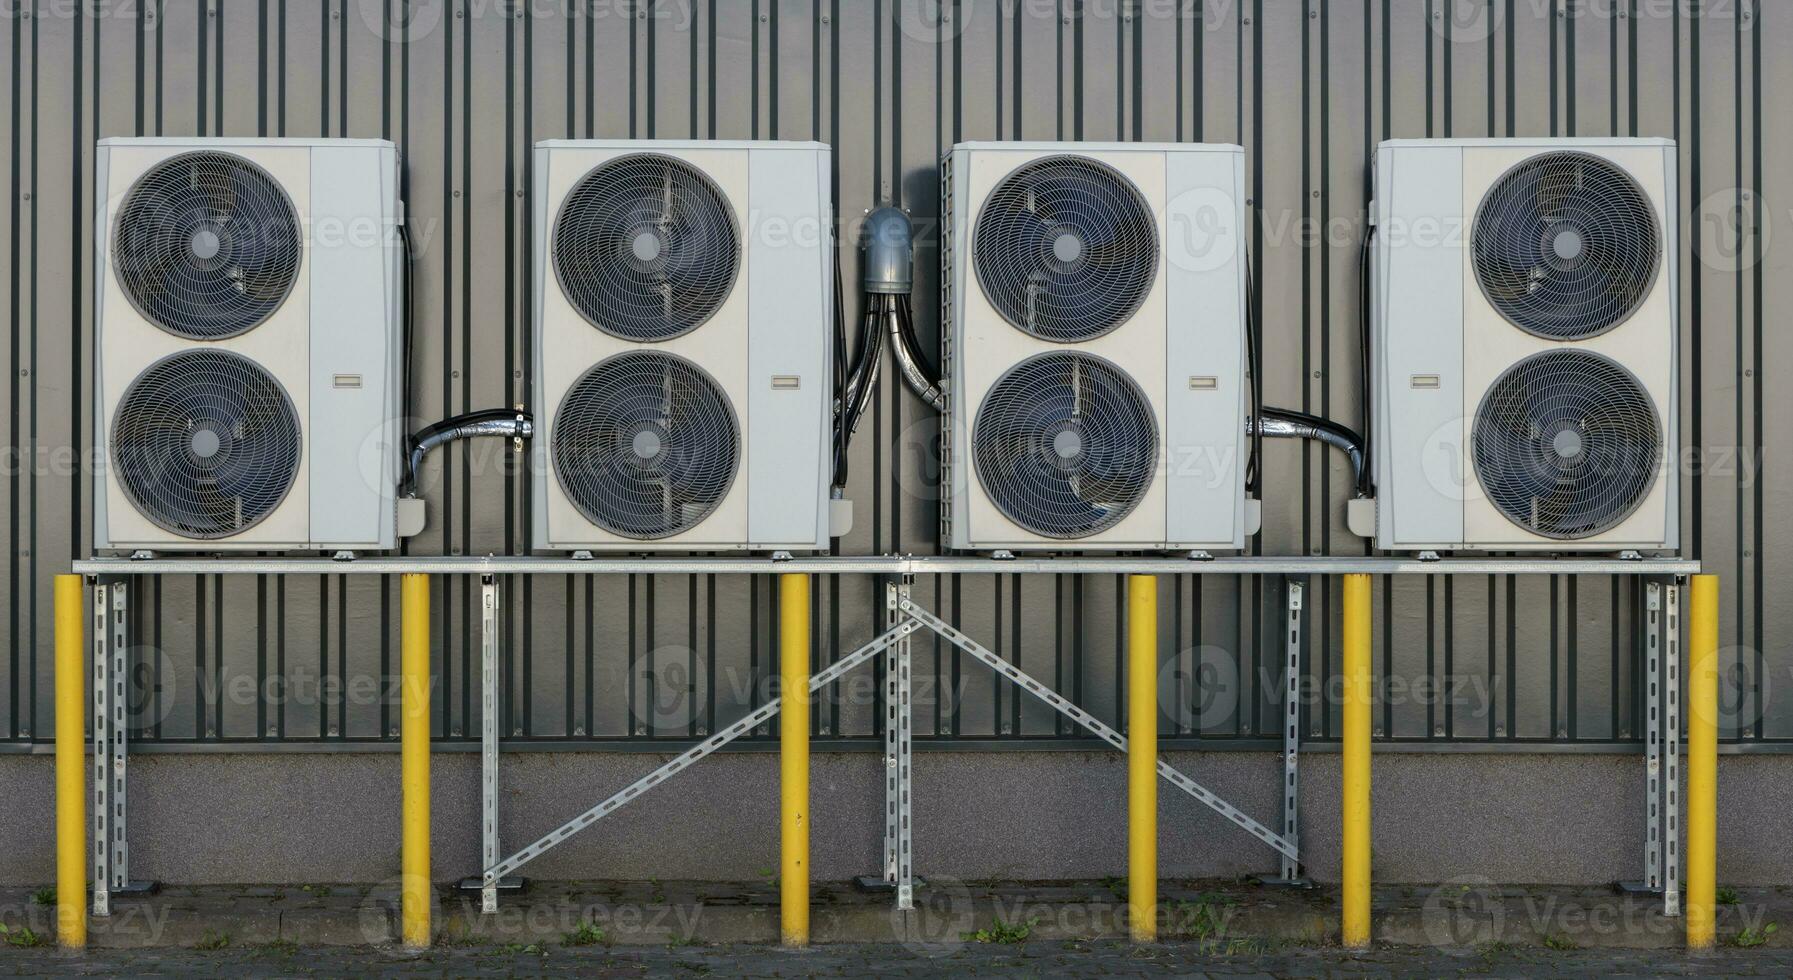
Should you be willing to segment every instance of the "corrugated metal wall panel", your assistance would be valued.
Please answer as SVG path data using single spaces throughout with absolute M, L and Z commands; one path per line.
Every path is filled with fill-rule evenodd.
M 606 0 L 521 4 L 498 0 L 193 0 L 101 5 L 26 0 L 0 16 L 0 131 L 8 143 L 0 217 L 12 466 L 0 482 L 10 548 L 0 595 L 11 656 L 0 699 L 0 731 L 17 742 L 49 735 L 49 576 L 86 551 L 90 489 L 77 456 L 90 445 L 92 141 L 113 134 L 379 135 L 399 141 L 417 251 L 416 420 L 530 399 L 528 146 L 556 136 L 820 138 L 835 146 L 837 205 L 848 222 L 879 202 L 910 206 L 922 231 L 915 304 L 926 340 L 936 336 L 937 160 L 958 139 L 1210 140 L 1245 144 L 1268 401 L 1357 421 L 1356 262 L 1370 148 L 1387 136 L 1639 134 L 1681 140 L 1685 549 L 1724 576 L 1723 637 L 1734 695 L 1729 735 L 1793 739 L 1793 713 L 1774 698 L 1776 680 L 1792 680 L 1786 604 L 1766 601 L 1773 566 L 1793 559 L 1784 506 L 1793 464 L 1763 451 L 1782 396 L 1764 389 L 1765 371 L 1793 354 L 1765 321 L 1793 287 L 1788 251 L 1769 248 L 1793 136 L 1773 94 L 1793 92 L 1793 15 L 1752 2 L 1489 0 L 1109 0 Z M 1398 685 L 1377 719 L 1387 736 L 1608 740 L 1636 737 L 1639 592 L 1627 580 L 1550 578 L 1382 581 L 1378 601 L 1379 668 Z M 390 731 L 395 582 L 190 576 L 135 586 L 145 737 L 378 739 Z M 507 581 L 506 732 L 543 739 L 697 735 L 762 696 L 774 641 L 768 583 L 713 576 Z M 1105 715 L 1117 711 L 1120 629 L 1114 580 L 972 576 L 919 582 L 920 594 L 956 622 Z M 1177 734 L 1272 734 L 1279 582 L 1191 578 L 1163 583 L 1181 702 L 1166 704 Z M 889 371 L 851 460 L 860 520 L 845 552 L 935 551 L 937 424 Z M 528 545 L 528 470 L 501 446 L 460 444 L 436 456 L 426 474 L 432 527 L 407 545 L 412 554 L 512 552 Z M 1320 448 L 1271 443 L 1261 553 L 1359 554 L 1340 517 L 1349 473 Z M 1059 722 L 937 644 L 920 648 L 936 696 L 922 701 L 922 732 L 993 738 L 1063 733 Z M 450 577 L 437 585 L 438 723 L 447 738 L 475 732 L 477 582 Z M 830 660 L 877 630 L 882 599 L 869 581 L 838 580 L 817 595 L 818 656 Z M 819 733 L 862 736 L 876 730 L 869 686 L 833 693 L 816 708 Z M 1336 588 L 1310 604 L 1309 669 L 1320 689 L 1335 669 Z M 1311 728 L 1326 735 L 1339 719 L 1321 698 Z M 858 257 L 848 248 L 842 273 L 856 282 Z

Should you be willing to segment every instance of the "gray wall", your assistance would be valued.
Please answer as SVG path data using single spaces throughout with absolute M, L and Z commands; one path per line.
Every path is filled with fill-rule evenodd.
M 1381 884 L 1476 880 L 1510 883 L 1600 884 L 1641 878 L 1644 840 L 1642 759 L 1636 756 L 1560 754 L 1444 755 L 1390 752 L 1375 758 L 1374 877 Z M 399 757 L 384 753 L 345 755 L 148 755 L 132 762 L 130 839 L 133 877 L 179 883 L 381 882 L 399 874 Z M 916 871 L 928 879 L 1095 879 L 1126 874 L 1125 761 L 1112 753 L 1035 753 L 928 753 L 917 756 L 914 805 Z M 778 861 L 777 758 L 757 753 L 725 753 L 706 761 L 558 847 L 522 872 L 540 879 L 760 880 Z M 1725 756 L 1720 764 L 1719 881 L 1729 885 L 1779 885 L 1793 879 L 1793 860 L 1781 844 L 1793 830 L 1793 773 L 1779 757 Z M 663 761 L 662 755 L 542 752 L 506 756 L 501 783 L 502 840 L 512 852 Z M 873 752 L 817 756 L 812 773 L 812 867 L 818 882 L 880 872 L 883 823 L 878 758 Z M 1160 792 L 1160 870 L 1167 877 L 1228 877 L 1276 872 L 1276 854 L 1168 784 Z M 0 757 L 0 824 L 9 828 L 8 847 L 0 851 L 0 884 L 34 885 L 54 880 L 52 761 L 43 757 Z M 479 873 L 479 765 L 474 753 L 438 754 L 432 772 L 432 870 L 437 881 L 451 881 Z M 1255 752 L 1173 753 L 1166 758 L 1259 819 L 1274 822 L 1278 809 L 1277 755 Z M 1302 821 L 1304 868 L 1319 881 L 1338 880 L 1338 755 L 1320 753 L 1304 761 Z
M 91 4 L 22 0 L 0 15 L 0 302 L 12 339 L 1 345 L 12 451 L 0 483 L 8 546 L 0 598 L 11 668 L 0 676 L 0 731 L 16 750 L 50 735 L 50 576 L 87 551 L 90 490 L 82 458 L 90 425 L 92 142 L 134 133 L 386 136 L 401 144 L 417 258 L 417 419 L 530 400 L 528 147 L 539 138 L 579 136 L 820 138 L 834 145 L 842 214 L 888 201 L 912 207 L 925 231 L 937 214 L 937 159 L 956 139 L 1231 140 L 1247 146 L 1268 401 L 1356 421 L 1356 253 L 1370 148 L 1386 136 L 1632 134 L 1676 137 L 1681 148 L 1684 543 L 1721 576 L 1728 738 L 1769 743 L 1793 737 L 1788 650 L 1793 604 L 1772 599 L 1773 569 L 1793 560 L 1793 522 L 1775 522 L 1793 475 L 1766 422 L 1793 407 L 1765 383 L 1792 352 L 1765 315 L 1793 289 L 1790 250 L 1771 235 L 1787 223 L 1793 140 L 1782 106 L 1793 92 L 1793 10 L 1741 0 L 1701 5 L 1665 0 L 1383 0 L 1361 4 L 1248 0 L 960 0 L 941 18 L 926 0 L 504 1 L 218 0 Z M 396 657 L 396 582 L 191 576 L 138 587 L 139 739 L 384 739 L 395 718 L 378 682 Z M 1556 577 L 1379 582 L 1377 671 L 1403 685 L 1441 685 L 1451 697 L 1390 696 L 1377 717 L 1383 738 L 1635 741 L 1638 595 L 1628 581 Z M 678 736 L 727 723 L 763 676 L 771 653 L 769 585 L 735 578 L 555 579 L 508 583 L 507 730 L 521 741 Z M 1111 718 L 1118 707 L 1115 581 L 970 576 L 918 583 L 926 602 Z M 1166 731 L 1249 746 L 1274 731 L 1275 651 L 1257 648 L 1281 601 L 1279 581 L 1166 580 L 1165 646 L 1214 668 L 1167 713 Z M 887 378 L 854 448 L 851 489 L 860 517 L 844 553 L 935 551 L 933 417 Z M 527 548 L 528 473 L 488 445 L 439 453 L 427 473 L 432 527 L 409 547 L 416 554 L 512 553 Z M 1348 475 L 1338 459 L 1310 446 L 1269 445 L 1262 554 L 1361 554 L 1341 519 Z M 1055 721 L 940 653 L 938 695 L 917 720 L 920 734 L 982 739 L 1056 734 Z M 474 582 L 443 578 L 434 595 L 439 733 L 448 740 L 477 734 Z M 869 636 L 882 616 L 869 581 L 822 582 L 817 633 L 825 659 Z M 1320 686 L 1336 669 L 1336 590 L 1311 602 L 1306 671 Z M 850 694 L 819 709 L 817 730 L 829 736 L 873 734 L 872 699 Z M 282 762 L 313 774 L 319 800 L 353 794 L 356 761 Z M 924 234 L 917 277 L 918 329 L 932 337 L 938 288 L 933 241 Z M 171 771 L 245 771 L 259 763 L 211 757 L 155 762 Z M 1604 765 L 1570 755 L 1549 764 L 1594 786 Z M 272 677 L 298 688 L 275 705 L 253 693 Z M 1322 697 L 1308 730 L 1325 737 L 1339 720 Z M 1428 762 L 1467 779 L 1484 756 Z M 1028 809 L 994 804 L 969 825 Z M 728 762 L 738 783 L 766 778 Z

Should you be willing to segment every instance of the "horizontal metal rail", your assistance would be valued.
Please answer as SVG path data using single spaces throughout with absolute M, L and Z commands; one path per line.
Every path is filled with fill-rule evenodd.
M 1221 556 L 1209 558 L 1159 557 L 1030 557 L 1007 559 L 987 556 L 823 556 L 780 559 L 761 557 L 689 558 L 685 557 L 595 558 L 504 556 L 459 556 L 323 558 L 212 557 L 92 558 L 73 563 L 75 573 L 100 576 L 340 574 L 533 575 L 602 574 L 857 574 L 914 575 L 976 574 L 1339 575 L 1357 573 L 1383 575 L 1689 575 L 1701 572 L 1700 561 L 1676 558 L 1449 558 L 1426 561 L 1411 557 L 1295 557 Z

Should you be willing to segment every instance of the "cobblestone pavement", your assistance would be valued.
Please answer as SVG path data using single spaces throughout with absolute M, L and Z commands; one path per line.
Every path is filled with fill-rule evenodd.
M 625 977 L 718 975 L 762 977 L 849 976 L 1037 976 L 1390 977 L 1793 976 L 1793 950 L 1728 950 L 1702 955 L 1656 952 L 1520 949 L 1497 946 L 1455 951 L 1430 948 L 1388 947 L 1351 955 L 1335 948 L 1296 947 L 1268 950 L 1248 942 L 1227 947 L 1175 942 L 1140 949 L 1121 942 L 1051 942 L 1004 945 L 959 945 L 937 957 L 885 945 L 840 944 L 793 952 L 756 944 L 638 948 L 465 946 L 412 955 L 378 948 L 272 946 L 208 950 L 152 949 L 71 955 L 48 949 L 0 950 L 0 975 L 148 975 L 178 977 L 436 976 L 473 977 L 580 975 Z

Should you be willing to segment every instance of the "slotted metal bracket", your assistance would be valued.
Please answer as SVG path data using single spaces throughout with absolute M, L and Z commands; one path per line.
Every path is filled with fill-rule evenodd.
M 1662 834 L 1662 677 L 1660 644 L 1662 588 L 1656 581 L 1645 584 L 1645 730 L 1646 824 L 1644 890 L 1663 891 L 1662 863 L 1664 841 Z
M 1665 741 L 1663 752 L 1663 872 L 1664 916 L 1678 917 L 1681 911 L 1680 852 L 1679 838 L 1681 813 L 1680 778 L 1681 724 L 1680 716 L 1681 668 L 1681 579 L 1677 578 L 1665 586 L 1665 622 L 1663 631 L 1666 647 L 1663 663 L 1663 729 Z
M 128 733 L 126 692 L 129 672 L 128 625 L 128 585 L 123 580 L 112 583 L 110 672 L 107 710 L 111 717 L 108 729 L 111 738 L 109 771 L 111 782 L 111 886 L 116 892 L 130 887 L 127 835 L 127 744 Z
M 1681 914 L 1681 866 L 1680 843 L 1681 808 L 1680 779 L 1681 727 L 1681 627 L 1680 602 L 1683 579 L 1678 576 L 1666 580 L 1644 582 L 1644 697 L 1645 817 L 1644 876 L 1641 881 L 1620 883 L 1624 891 L 1662 894 L 1664 916 L 1676 917 Z
M 912 748 L 911 699 L 912 690 L 911 661 L 912 636 L 905 635 L 885 651 L 885 845 L 884 882 L 895 890 L 897 910 L 912 910 L 914 892 L 911 796 Z M 893 630 L 907 622 L 900 605 L 911 597 L 912 580 L 908 575 L 886 585 L 887 627 Z
M 92 660 L 92 727 L 93 801 L 92 856 L 92 913 L 96 916 L 109 916 L 112 878 L 110 872 L 111 831 L 110 776 L 112 714 L 109 709 L 111 661 L 111 585 L 97 580 L 93 585 Z
M 776 698 L 671 760 L 507 858 L 486 866 L 482 874 L 482 907 L 485 889 L 495 889 L 504 877 L 512 874 L 553 847 L 592 825 L 693 764 L 776 716 L 781 708 L 782 698 Z M 919 625 L 905 620 L 812 677 L 809 687 L 811 694 L 816 693 L 916 631 Z
M 498 712 L 499 690 L 497 665 L 499 637 L 499 585 L 494 575 L 484 575 L 481 581 L 482 714 L 481 719 L 482 771 L 482 867 L 491 867 L 499 861 L 498 800 Z M 481 881 L 481 912 L 496 913 L 499 882 L 495 877 Z
M 1300 742 L 1300 687 L 1301 677 L 1302 623 L 1305 582 L 1291 579 L 1287 583 L 1285 682 L 1282 725 L 1283 733 L 1283 838 L 1298 853 L 1298 766 Z M 1280 880 L 1288 885 L 1300 882 L 1300 862 L 1294 854 L 1282 853 L 1280 857 Z
M 1018 668 L 1001 658 L 910 599 L 899 599 L 899 609 L 990 668 L 998 674 L 1123 753 L 1127 751 L 1128 741 L 1126 737 Z M 1300 861 L 1296 843 L 1284 838 L 1230 804 L 1160 758 L 1156 768 L 1160 776 L 1291 860 Z

